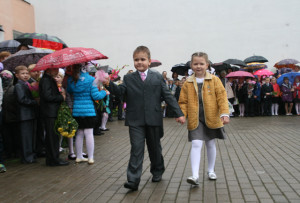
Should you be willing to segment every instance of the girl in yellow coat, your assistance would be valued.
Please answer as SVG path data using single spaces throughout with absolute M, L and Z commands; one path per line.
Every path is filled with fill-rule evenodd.
M 190 142 L 192 142 L 191 156 L 192 176 L 188 177 L 187 182 L 194 185 L 199 185 L 199 171 L 202 145 L 204 141 L 207 149 L 208 163 L 208 176 L 210 180 L 216 180 L 217 177 L 214 170 L 216 155 L 216 151 L 215 138 L 221 139 L 225 139 L 225 133 L 222 125 L 229 123 L 229 115 L 228 102 L 225 88 L 223 86 L 219 78 L 207 72 L 209 64 L 208 56 L 206 53 L 198 52 L 192 55 L 191 60 L 191 67 L 194 73 L 192 76 L 190 76 L 184 84 L 181 91 L 179 102 L 180 107 L 186 118 L 188 118 L 188 137 Z

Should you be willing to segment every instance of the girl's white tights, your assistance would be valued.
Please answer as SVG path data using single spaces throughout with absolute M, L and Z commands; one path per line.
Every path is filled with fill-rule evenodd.
M 278 103 L 272 103 L 272 112 L 271 110 L 272 114 L 273 115 L 278 115 L 278 111 L 279 105 Z
M 244 104 L 239 104 L 239 106 L 240 116 L 244 116 L 245 107 Z
M 108 118 L 108 113 L 104 112 L 102 116 L 101 129 L 106 129 L 106 126 Z
M 300 113 L 300 103 L 295 103 L 295 107 L 297 115 L 299 115 Z
M 74 154 L 73 140 L 73 136 L 72 138 L 68 138 L 69 154 Z
M 82 159 L 83 159 L 82 151 L 83 145 L 83 140 L 85 136 L 86 142 L 86 146 L 88 155 L 88 159 L 93 159 L 94 149 L 94 141 L 93 128 L 87 128 L 85 129 L 78 129 L 76 136 L 76 142 L 75 140 L 76 150 L 76 154 L 77 158 Z
M 199 171 L 201 156 L 201 152 L 203 141 L 201 140 L 193 140 L 192 143 L 191 155 L 191 160 L 192 176 L 195 178 L 199 178 Z M 214 172 L 214 169 L 216 157 L 216 150 L 215 139 L 211 139 L 213 140 L 205 141 L 205 143 L 207 151 L 208 165 L 208 172 Z

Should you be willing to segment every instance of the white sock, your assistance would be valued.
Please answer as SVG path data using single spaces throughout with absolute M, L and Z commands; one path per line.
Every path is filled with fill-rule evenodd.
M 84 131 L 83 129 L 78 129 L 76 135 L 75 145 L 76 147 L 76 155 L 78 159 L 83 159 L 82 152 L 83 145 Z
M 68 138 L 69 154 L 74 154 L 73 140 L 73 136 L 72 138 Z
M 240 104 L 242 105 L 242 116 L 244 116 L 245 109 L 245 105 L 244 104 Z
M 201 156 L 201 152 L 203 141 L 201 140 L 192 140 L 192 144 L 191 155 L 190 153 L 191 160 L 192 176 L 195 178 L 199 178 L 199 171 Z
M 278 115 L 278 111 L 279 105 L 277 102 L 275 105 L 275 115 Z
M 108 118 L 108 113 L 104 112 L 102 116 L 101 129 L 106 129 L 106 125 Z
M 211 139 L 213 140 L 205 141 L 205 142 L 207 150 L 208 164 L 208 172 L 214 172 L 215 163 L 216 159 L 216 148 L 215 139 Z
M 275 105 L 277 104 L 273 103 L 272 102 L 271 111 L 272 115 L 275 115 Z
M 88 159 L 93 159 L 94 151 L 94 141 L 93 128 L 86 128 L 85 130 L 84 128 L 84 133 L 86 141 L 87 152 L 88 154 Z
M 299 104 L 300 103 L 295 103 L 295 109 L 297 114 L 299 114 L 299 109 L 300 111 L 299 106 L 300 108 Z

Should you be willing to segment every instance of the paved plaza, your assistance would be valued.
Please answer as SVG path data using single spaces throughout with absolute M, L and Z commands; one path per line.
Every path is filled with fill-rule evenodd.
M 10 160 L 6 163 L 7 172 L 0 175 L 0 202 L 112 202 L 192 202 L 204 202 L 208 203 L 219 202 L 300 202 L 300 116 L 281 116 L 271 117 L 233 118 L 230 124 L 225 128 L 228 136 L 225 141 L 221 140 L 217 141 L 217 157 L 215 170 L 218 177 L 216 181 L 209 181 L 206 172 L 207 159 L 202 158 L 207 155 L 203 146 L 200 170 L 200 187 L 193 187 L 186 182 L 186 178 L 191 175 L 189 153 L 191 146 L 187 139 L 186 125 L 177 124 L 173 119 L 168 118 L 164 119 L 165 135 L 162 139 L 163 152 L 166 168 L 162 181 L 158 183 L 151 182 L 152 177 L 149 171 L 150 162 L 146 150 L 142 177 L 138 192 L 130 192 L 122 186 L 126 179 L 126 171 L 130 150 L 128 130 L 123 121 L 115 121 L 108 124 L 109 131 L 102 136 L 95 136 L 95 165 L 89 165 L 85 163 L 79 164 L 72 163 L 65 167 L 47 167 L 43 158 L 38 159 L 38 163 L 29 165 L 20 164 L 18 160 Z M 61 156 L 66 157 L 67 153 Z

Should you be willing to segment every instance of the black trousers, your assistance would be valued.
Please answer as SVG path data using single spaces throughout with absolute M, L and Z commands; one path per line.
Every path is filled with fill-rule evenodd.
M 54 129 L 55 119 L 57 118 L 44 118 L 45 129 L 46 133 L 45 139 L 46 153 L 46 164 L 56 163 L 59 162 L 59 136 L 55 133 Z
M 20 134 L 21 140 L 22 158 L 22 162 L 27 163 L 25 162 L 30 162 L 34 161 L 36 157 L 35 157 L 33 144 L 34 132 L 34 121 L 33 119 L 31 120 L 21 121 L 20 124 Z
M 142 172 L 142 167 L 144 156 L 145 140 L 147 145 L 149 156 L 151 163 L 151 167 L 150 172 L 154 175 L 161 175 L 165 172 L 164 161 L 162 154 L 162 149 L 160 139 L 163 135 L 163 131 L 162 126 L 129 126 L 129 130 L 131 146 L 130 158 L 127 170 L 127 178 L 129 182 L 133 182 L 139 184 Z
M 35 130 L 34 145 L 34 149 L 37 154 L 42 154 L 45 150 L 45 139 L 44 126 L 43 119 L 39 117 L 36 119 L 35 120 Z
M 272 100 L 270 96 L 267 96 L 264 100 L 264 115 L 270 116 L 271 114 L 272 116 L 271 112 Z
M 4 150 L 4 154 L 5 154 L 7 158 L 18 157 L 19 157 L 21 148 L 21 143 L 19 133 L 20 132 L 19 127 L 19 122 L 14 122 L 10 123 L 4 123 L 2 127 L 2 131 Z

